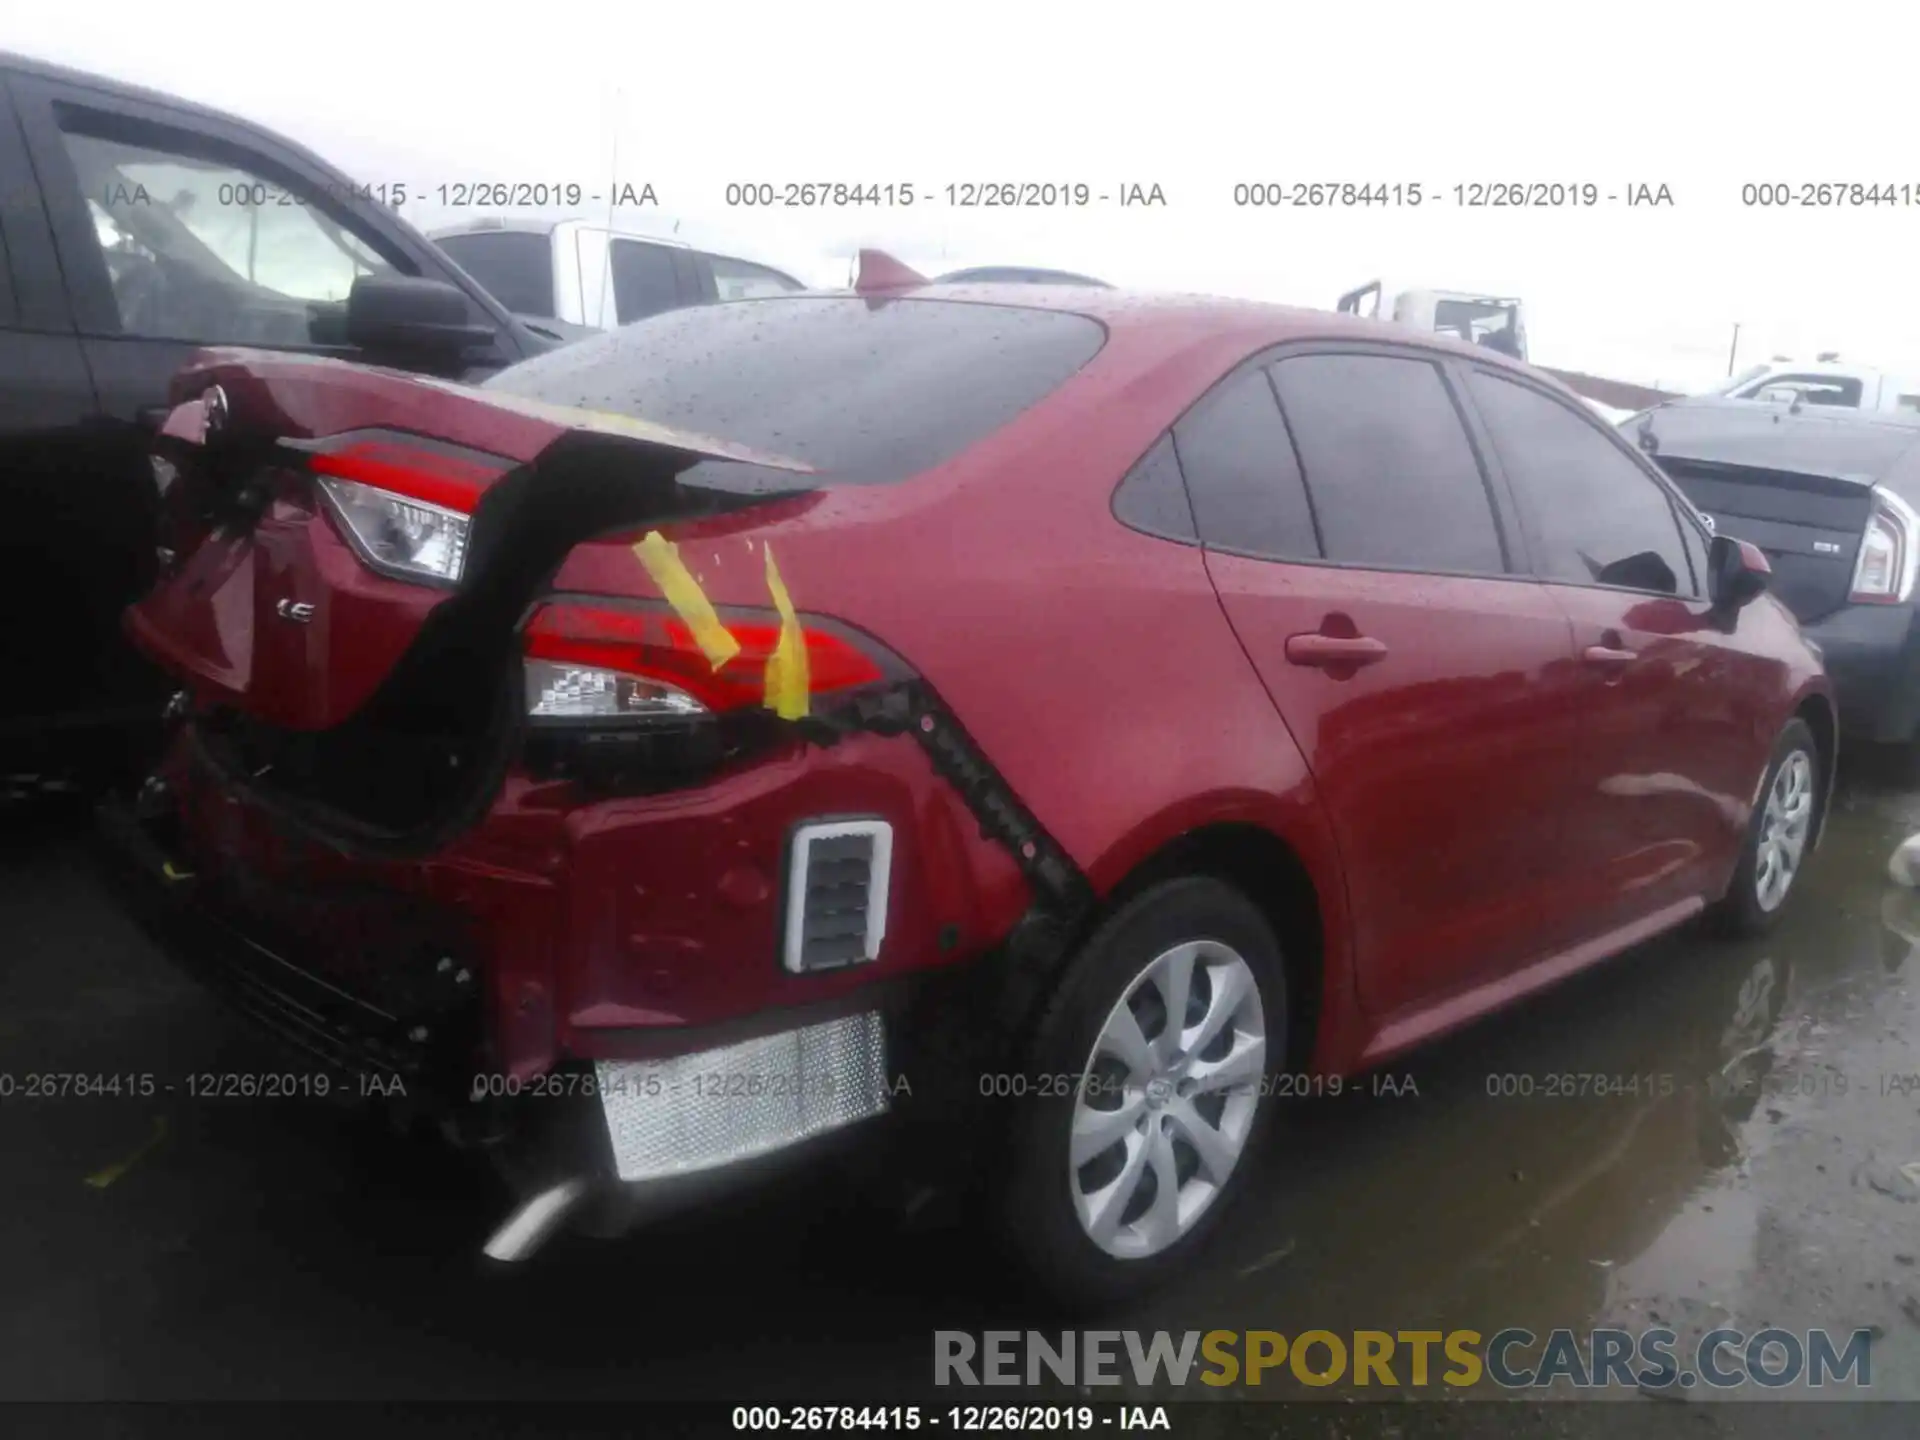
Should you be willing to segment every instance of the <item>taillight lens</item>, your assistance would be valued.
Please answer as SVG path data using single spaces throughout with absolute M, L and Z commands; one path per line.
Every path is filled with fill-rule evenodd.
M 282 442 L 308 452 L 307 467 L 315 474 L 319 495 L 362 561 L 377 572 L 398 579 L 452 585 L 462 578 L 473 511 L 483 491 L 511 465 L 499 457 L 423 437 L 383 431 L 359 431 L 331 437 L 319 442 Z
M 1852 602 L 1896 604 L 1911 600 L 1920 563 L 1920 517 L 1908 504 L 1892 492 L 1876 487 L 1869 519 L 1861 541 L 1850 598 Z
M 588 719 L 681 719 L 711 714 L 707 706 L 678 686 L 609 668 L 571 664 L 559 660 L 530 658 L 524 663 L 527 715 L 537 719 L 575 720 Z
M 373 486 L 322 475 L 318 482 L 320 493 L 364 564 L 394 578 L 456 583 L 462 575 L 471 517 L 453 510 L 407 498 Z
M 558 602 L 539 607 L 524 631 L 528 715 L 535 719 L 635 720 L 692 718 L 757 708 L 766 703 L 765 675 L 782 633 L 778 615 L 726 615 L 721 620 L 741 648 L 716 670 L 690 630 L 666 605 L 644 602 L 618 606 Z M 888 679 L 893 666 L 845 635 L 803 620 L 810 693 L 815 699 L 841 694 Z

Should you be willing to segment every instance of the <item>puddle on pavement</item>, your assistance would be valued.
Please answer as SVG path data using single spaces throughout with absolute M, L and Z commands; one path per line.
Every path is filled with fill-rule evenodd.
M 1877 1324 L 1875 1392 L 1920 1384 L 1920 1274 L 1903 1258 L 1920 1249 L 1920 1187 L 1898 1166 L 1920 1158 L 1920 1079 L 1913 1024 L 1914 978 L 1920 975 L 1920 895 L 1891 885 L 1885 867 L 1893 846 L 1920 823 L 1920 794 L 1877 787 L 1871 778 L 1843 783 L 1826 839 L 1781 927 L 1764 941 L 1728 943 L 1691 929 L 1645 947 L 1391 1068 L 1417 1085 L 1418 1096 L 1356 1095 L 1299 1104 L 1235 1232 L 1192 1283 L 1115 1323 L 1177 1329 L 1477 1330 L 1671 1326 L 1685 1343 L 1717 1325 L 1845 1330 Z
M 1390 1068 L 1398 1095 L 1360 1084 L 1337 1100 L 1297 1101 L 1236 1223 L 1183 1285 L 1093 1323 L 1115 1329 L 1430 1330 L 1669 1325 L 1685 1337 L 1724 1322 L 1744 1329 L 1877 1326 L 1875 1393 L 1909 1394 L 1920 1369 L 1920 1188 L 1899 1167 L 1920 1158 L 1920 1091 L 1888 1090 L 1886 1079 L 1920 1071 L 1911 1040 L 1920 967 L 1920 897 L 1886 880 L 1890 848 L 1920 823 L 1920 792 L 1869 783 L 1844 788 L 1828 837 L 1779 933 L 1762 943 L 1726 944 L 1689 932 L 1654 943 Z M 719 1274 L 700 1240 L 675 1259 L 644 1243 L 561 1254 L 513 1291 L 450 1283 L 441 1251 L 466 1253 L 457 1235 L 441 1244 L 329 1198 L 342 1182 L 254 1202 L 248 1147 L 224 1138 L 167 1153 L 110 1196 L 144 1222 L 119 1222 L 131 1255 L 153 1235 L 184 1227 L 204 1248 L 161 1263 L 143 1254 L 144 1299 L 102 1328 L 89 1291 L 68 1302 L 69 1320 L 112 1341 L 98 1357 L 117 1394 L 227 1394 L 234 1374 L 254 1374 L 261 1394 L 298 1393 L 313 1377 L 284 1371 L 285 1331 L 221 1321 L 244 1312 L 263 1274 L 292 1314 L 332 1316 L 328 1393 L 384 1393 L 398 1352 L 417 1392 L 551 1394 L 560 1372 L 577 1393 L 708 1393 L 718 1371 L 789 1376 L 793 1389 L 912 1373 L 934 1327 L 1035 1324 L 973 1295 L 971 1251 L 880 1244 L 851 1221 L 849 1239 L 770 1225 L 729 1234 L 734 1259 Z M 233 1176 L 233 1224 L 210 1227 L 189 1152 L 223 1157 L 212 1173 Z M 625 1296 L 649 1286 L 684 1295 L 671 1325 L 634 1328 Z M 227 1131 L 270 1121 L 264 1112 L 205 1110 L 203 1123 Z M 78 1230 L 50 1252 L 63 1285 L 89 1234 Z M 104 965 L 116 941 L 79 932 L 69 948 Z M 532 1341 L 515 1319 L 531 1306 L 559 1318 Z M 18 1358 L 59 1382 L 59 1353 L 51 1347 Z M 337 1148 L 299 1164 L 358 1173 Z M 741 1307 L 773 1318 L 761 1333 L 735 1329 Z M 724 1324 L 738 1345 L 714 1359 L 707 1338 Z M 255 1139 L 266 1154 L 303 1148 L 271 1131 Z M 618 1317 L 581 1306 L 596 1289 Z M 1270 1371 L 1260 1397 L 1288 1394 Z M 193 1317 L 173 1307 L 177 1292 L 193 1296 Z

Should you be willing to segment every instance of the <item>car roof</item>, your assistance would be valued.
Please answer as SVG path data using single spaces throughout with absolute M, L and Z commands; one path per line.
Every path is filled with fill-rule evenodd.
M 435 227 L 425 232 L 432 239 L 458 235 L 488 233 L 549 234 L 562 222 L 554 219 L 541 217 L 511 217 L 488 216 Z
M 172 92 L 161 91 L 129 82 L 39 59 L 16 52 L 0 50 L 0 69 L 111 91 L 123 97 L 158 103 L 206 118 L 257 130 L 264 128 L 242 117 L 187 100 Z
M 272 139 L 280 148 L 294 153 L 324 175 L 349 184 L 346 175 L 336 166 L 286 133 L 245 117 L 188 100 L 177 94 L 27 56 L 17 52 L 0 50 L 0 70 L 47 79 L 96 90 L 121 98 L 142 101 Z
M 953 271 L 936 278 L 934 283 L 943 284 L 978 283 L 1024 283 L 1085 285 L 1103 288 L 1113 288 L 1108 282 L 1074 272 L 1042 267 L 1014 266 L 980 266 Z
M 689 242 L 619 223 L 610 224 L 578 216 L 558 218 L 507 216 L 483 216 L 475 219 L 435 228 L 424 233 L 432 242 L 484 234 L 525 234 L 550 236 L 563 225 L 579 225 L 607 231 L 616 238 L 629 239 L 697 253 L 710 259 L 727 260 L 761 269 L 790 280 L 798 286 L 802 283 L 786 270 L 765 260 L 732 252 L 694 246 Z
M 1248 353 L 1283 343 L 1320 340 L 1386 343 L 1453 355 L 1495 368 L 1525 374 L 1587 408 L 1584 401 L 1562 383 L 1537 369 L 1491 350 L 1417 328 L 1375 318 L 1224 296 L 1028 283 L 932 283 L 871 293 L 871 300 L 942 301 L 1052 310 L 1081 315 L 1102 324 L 1112 337 L 1177 344 L 1230 338 L 1245 342 Z M 804 291 L 809 297 L 846 296 L 849 290 Z M 756 300 L 740 303 L 771 303 L 775 300 Z
M 1622 431 L 1645 448 L 1650 437 L 1655 459 L 1730 465 L 1868 484 L 1878 483 L 1920 456 L 1920 414 L 1861 410 L 1837 406 L 1803 406 L 1796 410 L 1774 403 L 1713 397 L 1691 397 L 1666 403 L 1622 422 Z
M 611 224 L 577 215 L 554 218 L 537 216 L 486 215 L 425 231 L 429 239 L 437 241 L 460 236 L 496 233 L 550 235 L 564 225 L 585 226 L 607 231 L 612 235 L 680 249 L 693 249 L 689 242 L 616 222 Z

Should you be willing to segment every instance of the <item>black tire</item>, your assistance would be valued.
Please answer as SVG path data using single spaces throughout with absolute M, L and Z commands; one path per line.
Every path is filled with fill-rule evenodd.
M 1075 1210 L 1068 1146 L 1076 1094 L 1056 1077 L 1081 1078 L 1108 1016 L 1156 957 L 1189 940 L 1221 941 L 1245 960 L 1258 988 L 1266 1047 L 1264 1073 L 1270 1075 L 1285 1067 L 1289 1016 L 1285 966 L 1272 930 L 1258 909 L 1237 890 L 1211 877 L 1183 877 L 1157 884 L 1125 904 L 1100 927 L 1076 957 L 1037 1026 L 1024 1071 L 1027 1095 L 1013 1100 L 1008 1167 L 999 1179 L 993 1209 L 1002 1238 L 1044 1298 L 1071 1312 L 1098 1307 L 1150 1288 L 1189 1264 L 1246 1187 L 1277 1106 L 1258 1081 L 1243 1090 L 1255 1097 L 1251 1125 L 1238 1158 L 1216 1196 L 1182 1237 L 1150 1257 L 1123 1259 L 1107 1253 L 1092 1241 Z
M 1819 747 L 1809 726 L 1796 716 L 1783 727 L 1769 761 L 1729 890 L 1709 913 L 1713 928 L 1730 937 L 1756 936 L 1770 931 L 1791 902 L 1811 854 L 1812 836 L 1811 831 L 1784 895 L 1769 909 L 1761 904 L 1757 886 L 1768 801 L 1779 773 L 1795 753 L 1804 753 L 1810 763 L 1812 780 L 1812 824 L 1817 825 L 1825 802 L 1826 774 Z

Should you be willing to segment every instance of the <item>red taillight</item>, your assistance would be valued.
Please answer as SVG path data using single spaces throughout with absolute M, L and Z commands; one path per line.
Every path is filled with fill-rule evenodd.
M 645 602 L 618 607 L 559 601 L 541 606 L 530 619 L 524 631 L 524 650 L 528 658 L 611 671 L 657 680 L 685 692 L 716 714 L 763 705 L 767 664 L 779 642 L 782 624 L 778 615 L 722 616 L 722 623 L 741 648 L 716 670 L 696 641 L 691 628 L 663 604 Z M 855 642 L 819 625 L 801 620 L 807 650 L 809 691 L 814 697 L 844 692 L 887 679 L 887 669 Z
M 484 490 L 511 466 L 511 462 L 480 452 L 419 437 L 371 432 L 332 437 L 310 448 L 308 466 L 313 473 L 368 486 L 393 494 L 464 514 L 471 514 Z
M 1911 600 L 1920 571 L 1920 516 L 1897 494 L 1875 486 L 1870 514 L 1861 538 L 1849 597 L 1850 603 L 1905 604 Z
M 286 448 L 304 454 L 318 494 L 350 545 L 369 568 L 388 577 L 419 583 L 454 586 L 461 581 L 471 519 L 486 488 L 512 467 L 513 462 L 479 451 L 397 431 L 369 430 L 330 436 L 317 441 L 282 441 Z

